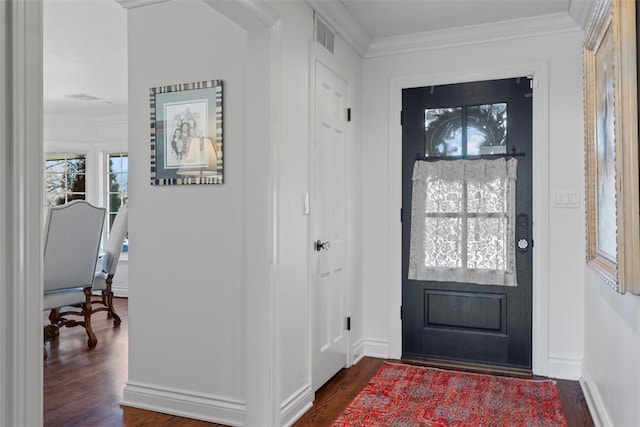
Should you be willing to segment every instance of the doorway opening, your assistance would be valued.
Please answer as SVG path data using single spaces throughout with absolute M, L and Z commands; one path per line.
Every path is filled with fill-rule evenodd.
M 515 78 L 406 89 L 402 93 L 402 152 L 402 357 L 440 359 L 503 366 L 530 370 L 532 366 L 532 151 L 532 93 L 529 78 Z M 427 203 L 417 203 L 425 209 L 418 220 L 412 217 L 412 202 L 416 196 L 414 184 L 416 162 L 431 161 L 444 162 L 443 169 L 451 170 L 457 159 L 467 158 L 466 162 L 497 162 L 497 158 L 513 158 L 514 151 L 518 153 L 515 187 L 515 210 L 507 216 L 501 209 L 506 205 L 506 199 L 494 199 L 507 191 L 492 184 L 493 192 L 463 178 L 436 191 L 436 185 L 417 196 L 430 198 Z M 419 268 L 428 272 L 425 276 L 410 275 L 411 229 L 416 222 L 429 224 L 428 237 L 421 239 Z M 512 284 L 478 280 L 477 275 L 487 275 L 490 270 L 507 270 L 507 263 L 500 258 L 513 252 L 516 278 Z M 445 205 L 432 203 L 438 195 L 456 203 Z M 458 273 L 463 270 L 475 272 L 475 279 Z M 442 190 L 455 188 L 457 192 L 443 196 Z M 486 204 L 493 199 L 503 203 Z

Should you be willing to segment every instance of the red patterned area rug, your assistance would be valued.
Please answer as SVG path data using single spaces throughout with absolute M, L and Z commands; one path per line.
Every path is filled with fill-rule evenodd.
M 398 364 L 385 363 L 339 417 L 330 426 L 335 427 L 358 426 L 392 427 L 437 426 L 529 426 L 534 427 L 567 426 L 557 388 L 553 380 L 531 380 L 460 372 Z

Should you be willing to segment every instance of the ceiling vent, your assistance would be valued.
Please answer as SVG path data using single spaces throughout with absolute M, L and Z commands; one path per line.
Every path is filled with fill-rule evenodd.
M 76 93 L 72 94 L 68 94 L 62 95 L 65 97 L 81 101 L 96 102 L 107 104 L 111 104 L 111 101 L 91 95 L 86 94 L 82 93 Z
M 330 29 L 326 23 L 321 20 L 317 14 L 315 14 L 315 40 L 332 54 L 334 53 L 334 47 L 335 33 Z

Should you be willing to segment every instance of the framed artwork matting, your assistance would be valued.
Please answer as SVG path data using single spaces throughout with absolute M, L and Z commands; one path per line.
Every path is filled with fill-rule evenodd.
M 223 164 L 223 103 L 222 80 L 210 80 L 150 88 L 151 185 L 220 184 L 224 183 Z

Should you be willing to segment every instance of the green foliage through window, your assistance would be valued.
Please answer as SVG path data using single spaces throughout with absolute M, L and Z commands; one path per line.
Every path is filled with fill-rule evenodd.
M 113 153 L 107 155 L 108 172 L 107 181 L 107 209 L 109 218 L 108 225 L 108 232 L 110 232 L 112 225 L 121 206 L 126 205 L 128 201 L 128 153 Z M 128 252 L 128 239 L 124 239 L 123 252 Z

